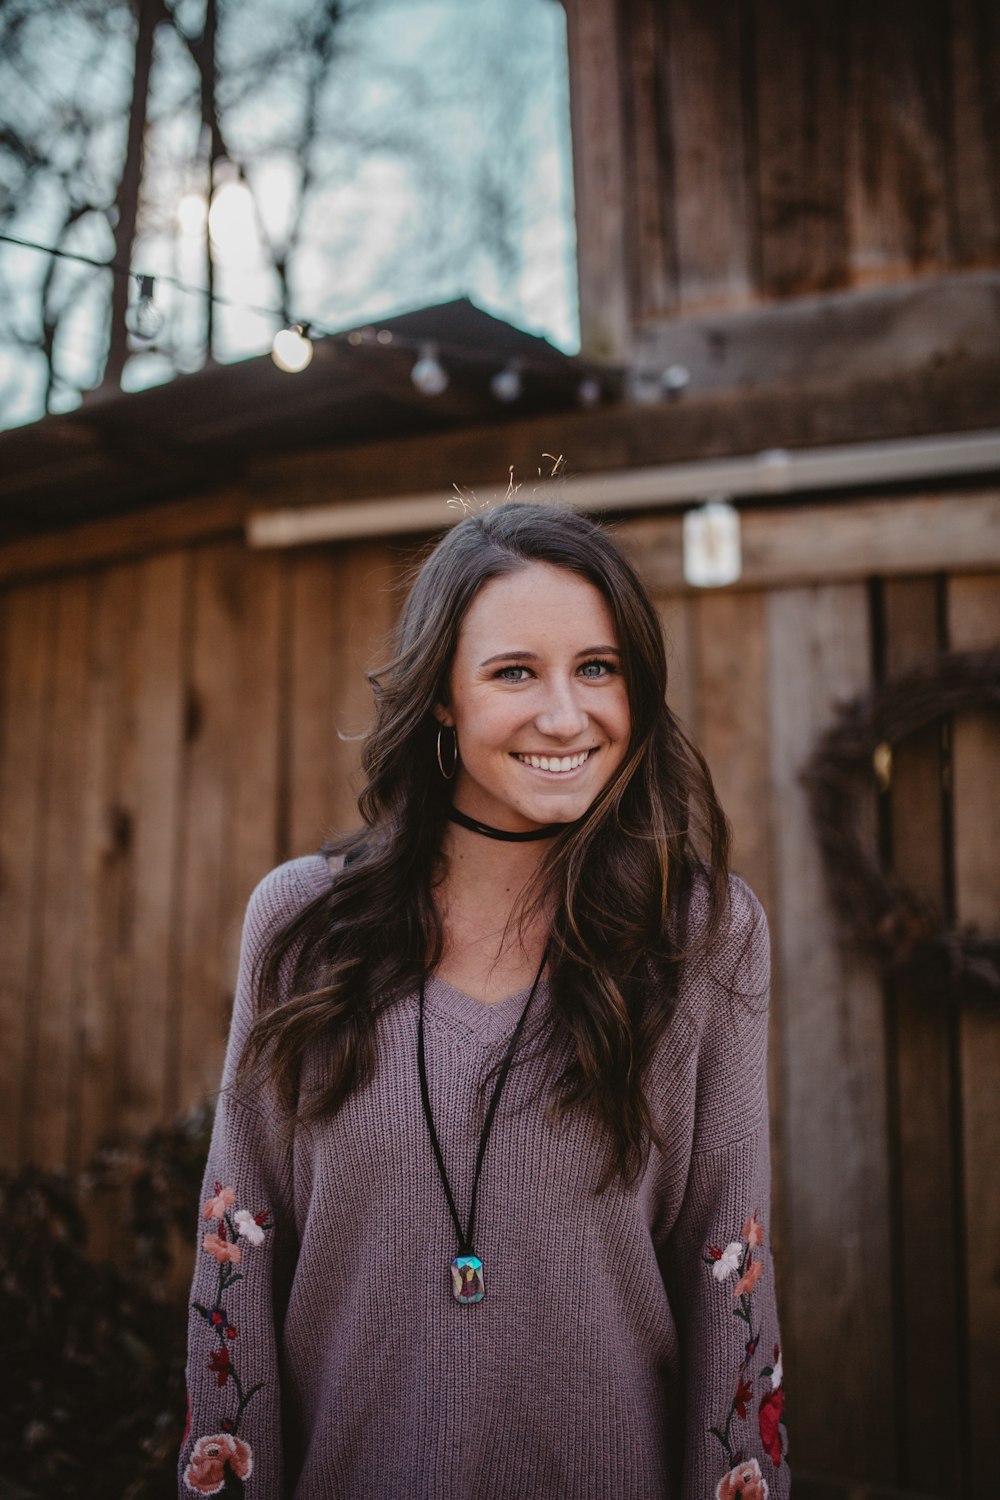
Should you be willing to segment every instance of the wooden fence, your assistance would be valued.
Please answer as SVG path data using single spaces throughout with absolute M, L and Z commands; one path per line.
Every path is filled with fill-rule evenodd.
M 670 637 L 673 699 L 707 754 L 737 833 L 736 864 L 765 901 L 773 933 L 772 1109 L 777 1183 L 772 1229 L 779 1266 L 791 1435 L 800 1496 L 915 1494 L 957 1498 L 990 1489 L 1000 1340 L 1000 1009 L 950 1008 L 885 984 L 835 930 L 799 772 L 838 704 L 943 647 L 995 647 L 1000 631 L 998 574 L 978 571 L 974 515 L 995 528 L 996 494 L 878 503 L 875 521 L 863 505 L 747 517 L 745 586 L 695 595 L 680 584 L 676 518 L 627 522 L 622 532 L 646 571 Z M 3 739 L 0 751 L 0 1165 L 80 1168 L 105 1134 L 148 1127 L 205 1099 L 218 1082 L 243 906 L 257 878 L 281 858 L 313 849 L 328 829 L 352 822 L 351 777 L 370 699 L 362 670 L 379 657 L 409 550 L 394 542 L 255 556 L 237 540 L 191 546 L 10 587 L 1 598 Z M 889 790 L 869 810 L 871 838 L 881 835 L 899 873 L 961 922 L 996 932 L 999 834 L 996 722 L 972 713 L 898 747 Z M 927 526 L 951 538 L 937 549 L 951 573 L 927 564 Z

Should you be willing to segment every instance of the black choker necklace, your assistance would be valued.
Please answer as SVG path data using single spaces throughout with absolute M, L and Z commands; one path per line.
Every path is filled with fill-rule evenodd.
M 555 823 L 524 832 L 512 832 L 499 829 L 469 817 L 456 808 L 451 806 L 449 813 L 450 820 L 472 831 L 497 840 L 513 842 L 527 842 L 553 837 L 571 825 L 562 823 Z

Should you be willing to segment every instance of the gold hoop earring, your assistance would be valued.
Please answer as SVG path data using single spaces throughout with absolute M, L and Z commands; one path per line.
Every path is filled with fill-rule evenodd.
M 457 733 L 453 726 L 441 725 L 438 730 L 436 748 L 437 761 L 441 776 L 446 780 L 452 780 L 456 774 L 459 758 L 458 754 Z M 450 729 L 453 737 L 450 759 L 451 763 L 451 771 L 446 771 L 442 755 L 442 736 L 446 728 Z

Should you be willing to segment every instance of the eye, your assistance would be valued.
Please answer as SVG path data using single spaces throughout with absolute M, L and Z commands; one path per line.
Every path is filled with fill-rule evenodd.
M 523 682 L 529 674 L 529 669 L 522 665 L 511 665 L 500 669 L 494 675 L 495 679 L 505 682 L 514 683 Z
M 604 677 L 617 674 L 619 670 L 618 664 L 612 661 L 603 659 L 591 659 L 581 665 L 580 670 L 581 675 L 590 680 L 599 680 Z

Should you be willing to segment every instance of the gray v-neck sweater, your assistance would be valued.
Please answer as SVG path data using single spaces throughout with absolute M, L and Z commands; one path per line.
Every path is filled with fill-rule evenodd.
M 497 1112 L 481 1176 L 475 1248 L 484 1265 L 485 1300 L 465 1307 L 454 1300 L 449 1267 L 458 1247 L 421 1106 L 416 1054 L 417 996 L 397 1001 L 379 1017 L 377 1076 L 330 1121 L 288 1137 L 278 1104 L 263 1087 L 250 1098 L 221 1093 L 206 1176 L 191 1310 L 188 1379 L 191 1420 L 180 1458 L 179 1494 L 247 1495 L 248 1500 L 669 1500 L 782 1500 L 789 1488 L 781 1410 L 784 1398 L 770 1254 L 766 1058 L 768 943 L 764 914 L 747 886 L 733 879 L 729 928 L 707 961 L 690 963 L 647 1084 L 664 1140 L 634 1188 L 592 1193 L 606 1159 L 603 1140 L 586 1116 L 551 1124 L 544 1115 L 544 1063 L 530 1056 L 549 1002 L 543 977 Z M 426 985 L 426 1066 L 434 1119 L 460 1215 L 466 1215 L 482 1116 L 479 1081 L 504 1053 L 528 992 L 485 1006 L 432 975 Z M 261 944 L 333 878 L 319 855 L 291 861 L 265 876 L 249 902 L 223 1087 L 229 1086 L 251 1020 L 250 973 Z M 696 896 L 691 915 L 692 938 L 704 913 Z

